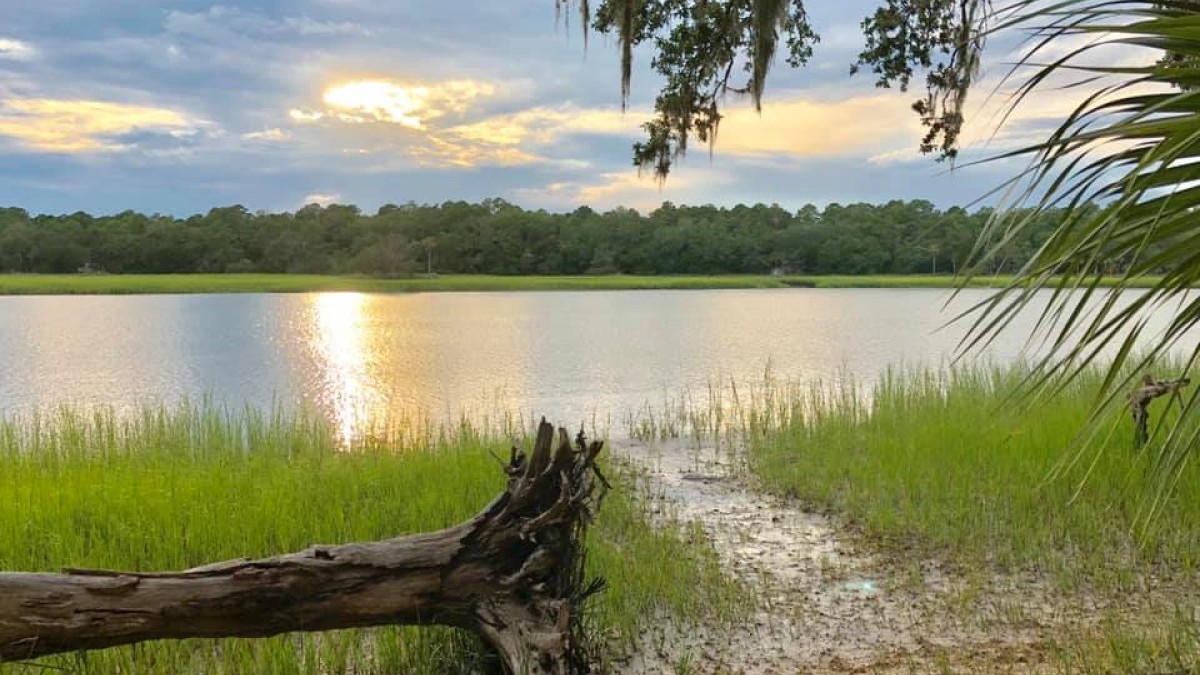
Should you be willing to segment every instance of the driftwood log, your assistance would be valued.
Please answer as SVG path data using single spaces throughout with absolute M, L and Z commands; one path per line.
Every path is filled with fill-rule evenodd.
M 608 485 L 594 463 L 603 443 L 587 443 L 580 432 L 573 447 L 565 431 L 542 421 L 532 451 L 527 455 L 514 447 L 505 469 L 509 477 L 506 490 L 473 519 L 446 530 L 376 542 L 313 547 L 303 551 L 259 560 L 237 560 L 171 573 L 144 573 L 70 569 L 60 573 L 0 573 L 0 661 L 11 661 L 70 651 L 96 649 L 158 639 L 248 637 L 393 624 L 453 626 L 475 632 L 493 648 L 508 672 L 524 675 L 572 675 L 589 671 L 589 646 L 583 633 L 582 606 L 587 597 L 602 587 L 600 580 L 585 584 L 583 534 Z
M 1128 399 L 1135 426 L 1134 435 L 1134 448 L 1142 448 L 1149 439 L 1149 405 L 1155 399 L 1162 396 L 1176 394 L 1181 388 L 1190 385 L 1190 379 L 1184 378 L 1173 380 L 1155 380 L 1151 375 L 1145 374 L 1138 387 L 1130 392 Z

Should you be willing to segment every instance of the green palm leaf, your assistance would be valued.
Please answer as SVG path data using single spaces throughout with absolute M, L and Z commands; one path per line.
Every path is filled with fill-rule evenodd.
M 1053 4 L 1023 0 L 995 13 L 993 31 L 1027 30 L 1033 35 L 1029 47 L 1008 81 L 1019 83 L 1010 104 L 1014 110 L 1036 92 L 1059 86 L 1084 86 L 1091 92 L 1046 139 L 1000 155 L 997 159 L 1028 159 L 1027 168 L 1006 185 L 1016 203 L 1034 207 L 1001 211 L 980 239 L 972 274 L 979 274 L 1012 241 L 1022 237 L 1046 209 L 1065 207 L 1065 219 L 1009 284 L 962 314 L 972 320 L 962 346 L 969 351 L 987 344 L 1022 311 L 1039 301 L 1035 335 L 1046 351 L 1028 385 L 1051 392 L 1086 367 L 1104 359 L 1109 364 L 1100 406 L 1117 404 L 1134 379 L 1179 345 L 1200 320 L 1200 296 L 1191 291 L 1200 283 L 1200 95 L 1191 88 L 1200 84 L 1200 14 L 1190 2 L 1065 0 Z M 1160 465 L 1173 478 L 1163 481 L 1164 491 L 1152 499 L 1151 512 L 1161 505 L 1199 438 L 1200 427 L 1176 425 L 1163 431 L 1165 443 Z M 1105 65 L 1098 57 L 1112 47 L 1135 48 L 1146 55 L 1142 65 Z M 1086 43 L 1061 56 L 1038 63 L 1051 47 L 1069 38 Z M 1166 312 L 1169 317 L 1165 331 L 1149 332 L 1151 314 Z M 1131 291 L 1138 281 L 1161 275 L 1144 293 Z M 1180 419 L 1187 419 L 1200 403 L 1193 392 Z M 1099 280 L 1118 268 L 1116 285 L 1101 289 Z M 1186 367 L 1197 359 L 1197 346 L 1191 345 Z

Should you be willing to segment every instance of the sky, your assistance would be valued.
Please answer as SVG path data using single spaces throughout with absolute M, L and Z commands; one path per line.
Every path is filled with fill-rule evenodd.
M 557 20 L 553 0 L 196 0 L 0 0 L 0 203 L 39 213 L 142 211 L 182 216 L 236 203 L 253 210 L 292 211 L 308 203 L 350 203 L 370 213 L 382 205 L 502 198 L 525 207 L 565 212 L 585 203 L 600 210 L 623 206 L 649 211 L 659 204 L 777 204 L 789 207 L 925 198 L 942 207 L 976 204 L 1018 168 L 1010 162 L 953 169 L 916 152 L 922 129 L 910 107 L 916 94 L 874 88 L 871 75 L 848 76 L 862 39 L 858 26 L 877 0 L 812 0 L 808 11 L 822 40 L 810 65 L 797 71 L 777 62 L 760 116 L 740 100 L 728 101 L 715 151 L 694 150 L 661 186 L 632 167 L 630 149 L 650 111 L 658 83 L 649 67 L 650 53 L 638 52 L 628 110 L 622 111 L 616 43 L 594 35 L 586 47 L 575 16 Z M 1003 149 L 1051 124 L 1063 106 L 1030 104 L 996 136 L 994 99 L 982 95 L 965 139 L 969 158 Z M 985 79 L 1004 71 L 1002 55 L 985 64 Z

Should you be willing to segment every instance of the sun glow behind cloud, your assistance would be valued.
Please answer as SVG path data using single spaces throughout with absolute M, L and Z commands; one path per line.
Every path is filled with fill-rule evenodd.
M 396 124 L 414 130 L 423 130 L 433 121 L 451 115 L 463 116 L 476 100 L 493 95 L 496 89 L 490 84 L 467 80 L 455 80 L 432 84 L 410 85 L 383 79 L 366 79 L 346 82 L 328 88 L 323 95 L 324 110 L 291 109 L 288 115 L 297 122 L 314 122 L 324 120 L 333 120 L 353 124 L 378 123 Z
M 422 129 L 423 123 L 420 114 L 428 102 L 430 91 L 427 87 L 402 87 L 383 81 L 357 81 L 326 90 L 323 98 L 325 103 L 356 121 L 376 121 L 391 122 L 415 129 Z

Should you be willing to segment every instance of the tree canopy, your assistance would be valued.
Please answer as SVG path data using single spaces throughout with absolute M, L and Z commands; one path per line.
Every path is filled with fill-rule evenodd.
M 808 204 L 795 212 L 762 204 L 732 207 L 663 205 L 649 214 L 618 208 L 602 214 L 584 206 L 568 214 L 526 210 L 497 198 L 478 203 L 448 202 L 438 205 L 386 205 L 371 215 L 349 205 L 308 206 L 293 213 L 253 213 L 237 205 L 183 218 L 127 212 L 99 218 L 85 213 L 31 216 L 20 209 L 0 209 L 0 272 L 69 273 L 81 270 L 115 273 L 273 272 L 362 274 L 400 277 L 421 272 L 508 274 L 764 274 L 776 271 L 811 274 L 881 274 L 950 273 L 960 270 L 990 218 L 991 210 L 938 209 L 926 201 L 894 201 L 883 204 L 831 204 L 822 209 Z M 1009 242 L 1006 256 L 997 259 L 992 271 L 1013 272 L 1033 255 L 1058 222 L 1055 212 L 1044 213 L 1026 238 Z

